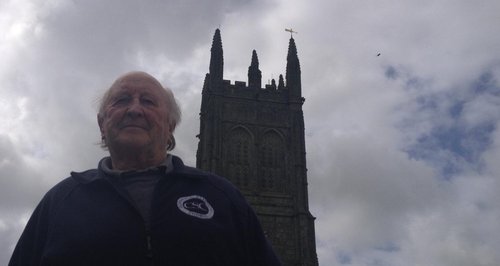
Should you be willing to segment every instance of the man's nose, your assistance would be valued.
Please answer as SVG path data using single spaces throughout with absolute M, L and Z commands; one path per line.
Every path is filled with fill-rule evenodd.
M 127 115 L 136 117 L 137 116 L 142 116 L 143 114 L 143 108 L 139 100 L 138 99 L 134 99 L 130 104 L 127 109 Z

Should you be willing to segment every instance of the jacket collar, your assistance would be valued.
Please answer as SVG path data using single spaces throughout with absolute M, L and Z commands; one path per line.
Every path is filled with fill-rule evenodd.
M 172 155 L 173 170 L 165 175 L 168 176 L 172 175 L 176 175 L 184 177 L 196 179 L 200 179 L 206 177 L 206 173 L 203 172 L 195 168 L 191 167 L 185 166 L 181 158 L 174 155 Z M 101 166 L 101 161 L 107 158 L 103 158 L 99 163 L 97 169 L 92 169 L 81 172 L 71 172 L 71 176 L 75 179 L 80 183 L 85 184 L 91 183 L 98 180 L 104 180 L 109 177 L 103 170 Z

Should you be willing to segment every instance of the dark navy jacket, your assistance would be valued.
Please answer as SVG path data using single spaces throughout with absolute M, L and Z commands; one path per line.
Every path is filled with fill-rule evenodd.
M 99 168 L 79 173 L 74 173 L 51 189 L 44 197 L 33 213 L 15 249 L 9 265 L 201 265 L 281 265 L 264 235 L 256 216 L 239 191 L 225 179 L 184 165 L 179 158 L 173 157 L 174 170 L 162 177 L 155 187 L 151 210 L 151 230 L 146 230 L 143 219 L 138 211 L 123 192 L 112 185 L 108 177 Z

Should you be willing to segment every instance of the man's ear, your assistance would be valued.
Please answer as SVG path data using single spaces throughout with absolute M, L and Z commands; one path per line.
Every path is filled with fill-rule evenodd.
M 174 132 L 176 127 L 176 123 L 172 122 L 169 122 L 169 128 L 170 134 L 174 134 L 172 133 Z
M 100 129 L 101 135 L 104 133 L 103 126 L 103 120 L 104 120 L 101 114 L 97 114 L 97 121 Z

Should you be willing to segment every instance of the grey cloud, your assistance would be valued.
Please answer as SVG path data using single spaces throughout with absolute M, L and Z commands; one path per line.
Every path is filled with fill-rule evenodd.
M 150 72 L 175 91 L 183 112 L 183 121 L 175 133 L 179 144 L 174 152 L 193 165 L 197 141 L 199 103 L 204 76 L 208 69 L 210 42 L 215 28 L 221 24 L 227 80 L 245 80 L 252 50 L 257 49 L 264 80 L 284 72 L 289 34 L 282 29 L 290 26 L 299 32 L 295 37 L 302 69 L 308 167 L 311 209 L 315 217 L 320 265 L 409 265 L 497 265 L 500 236 L 495 233 L 498 219 L 500 138 L 498 126 L 498 48 L 500 43 L 495 27 L 500 22 L 496 12 L 499 8 L 497 1 L 470 2 L 466 1 L 373 2 L 337 1 L 148 1 L 63 1 L 27 2 L 20 8 L 6 3 L 0 13 L 26 27 L 18 39 L 1 38 L 0 49 L 4 62 L 0 70 L 2 100 L 6 101 L 0 135 L 0 157 L 12 161 L 0 167 L 0 240 L 0 264 L 6 261 L 25 218 L 46 190 L 67 175 L 69 171 L 90 168 L 106 153 L 94 144 L 100 140 L 92 103 L 116 77 L 125 71 L 140 69 Z M 471 164 L 482 165 L 479 172 L 467 166 L 467 171 L 456 172 L 453 179 L 443 182 L 440 170 L 447 162 L 454 166 Z M 15 28 L 0 22 L 0 27 Z M 419 156 L 411 156 L 409 151 L 418 152 Z M 468 163 L 463 154 L 471 154 Z
M 24 222 L 21 217 L 25 217 L 29 215 L 36 204 L 40 199 L 44 192 L 49 187 L 41 178 L 41 174 L 37 172 L 33 164 L 27 162 L 17 150 L 18 149 L 9 136 L 0 133 L 0 247 L 0 260 L 5 264 L 24 226 Z
M 414 102 L 406 105 L 401 109 L 409 109 L 408 116 L 398 123 L 404 132 L 411 132 L 413 143 L 404 148 L 412 157 L 426 161 L 441 169 L 444 175 L 448 177 L 464 171 L 472 170 L 480 172 L 483 166 L 482 155 L 492 143 L 492 135 L 500 119 L 497 109 L 500 108 L 499 87 L 491 71 L 487 71 L 476 79 L 462 86 L 453 88 L 447 88 L 438 92 L 416 91 L 412 97 Z M 415 78 L 407 78 L 412 81 Z
M 397 79 L 399 76 L 399 74 L 395 67 L 391 66 L 389 66 L 386 68 L 385 75 L 386 77 L 390 79 Z
M 0 135 L 0 186 L 1 190 L 0 197 L 0 212 L 11 211 L 20 208 L 30 208 L 40 195 L 39 187 L 41 184 L 35 171 L 32 171 L 30 164 L 23 160 L 20 154 L 17 152 L 16 147 L 7 135 Z M 23 191 L 22 195 L 18 191 Z

